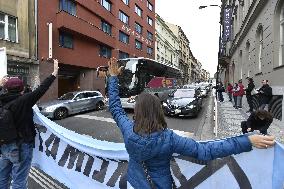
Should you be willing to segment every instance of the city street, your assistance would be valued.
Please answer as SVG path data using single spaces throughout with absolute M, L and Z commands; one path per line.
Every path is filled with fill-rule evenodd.
M 100 140 L 104 140 L 114 142 L 123 142 L 122 136 L 111 115 L 109 111 L 105 108 L 104 110 L 87 112 L 83 114 L 78 114 L 67 118 L 62 120 L 54 121 L 64 127 L 68 129 L 73 130 L 78 133 L 92 137 Z M 213 97 L 211 96 L 206 97 L 208 98 L 204 98 L 202 108 L 197 118 L 177 117 L 165 117 L 169 128 L 174 130 L 177 134 L 188 137 L 199 138 L 198 134 L 202 132 L 200 131 L 203 127 L 205 116 L 209 108 L 208 107 L 213 105 Z M 40 171 L 34 168 L 33 167 L 30 173 L 29 184 L 29 189 L 59 189 L 66 188 L 61 184 L 51 178 Z M 129 117 L 132 118 L 133 116 L 133 111 L 127 111 Z

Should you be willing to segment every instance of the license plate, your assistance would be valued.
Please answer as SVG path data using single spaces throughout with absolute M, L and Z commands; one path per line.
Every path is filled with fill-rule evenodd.
M 181 113 L 181 110 L 180 109 L 176 109 L 175 112 L 175 114 L 177 114 Z

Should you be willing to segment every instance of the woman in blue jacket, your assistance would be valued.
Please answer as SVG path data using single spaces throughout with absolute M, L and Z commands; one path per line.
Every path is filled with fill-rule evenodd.
M 121 70 L 118 66 L 115 59 L 111 59 L 109 63 L 109 71 L 110 77 L 108 82 L 109 104 L 109 108 L 112 115 L 122 133 L 124 140 L 126 149 L 129 154 L 129 161 L 128 165 L 127 178 L 132 187 L 140 189 L 148 189 L 152 188 L 163 189 L 171 189 L 173 181 L 170 170 L 170 162 L 173 153 L 177 153 L 183 155 L 192 157 L 201 160 L 211 160 L 252 150 L 252 146 L 263 148 L 271 147 L 274 143 L 274 137 L 270 136 L 254 135 L 243 135 L 211 142 L 197 142 L 192 139 L 179 136 L 172 131 L 168 129 L 161 106 L 159 98 L 154 95 L 143 93 L 138 96 L 134 111 L 134 121 L 130 120 L 123 109 L 120 102 L 117 76 Z

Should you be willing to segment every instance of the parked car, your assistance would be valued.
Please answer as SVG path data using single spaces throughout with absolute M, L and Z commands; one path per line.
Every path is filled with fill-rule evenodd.
M 70 92 L 63 95 L 59 98 L 56 100 L 51 101 L 44 103 L 42 103 L 38 105 L 40 112 L 44 115 L 49 118 L 56 119 L 61 119 L 65 118 L 69 115 L 79 113 L 85 111 L 92 110 L 94 109 L 99 110 L 103 109 L 105 105 L 105 101 L 103 96 L 102 95 L 99 91 L 79 91 L 77 92 Z
M 202 107 L 202 98 L 198 95 L 198 91 L 195 89 L 177 89 L 176 91 L 169 95 L 169 97 L 162 105 L 165 115 L 169 115 L 188 116 L 192 116 L 196 117 L 200 111 Z

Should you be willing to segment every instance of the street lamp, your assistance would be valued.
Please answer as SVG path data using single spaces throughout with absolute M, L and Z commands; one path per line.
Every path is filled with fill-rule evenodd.
M 217 69 L 216 84 L 216 86 L 217 88 L 217 84 L 219 79 L 219 69 L 220 65 L 219 64 L 219 60 L 221 52 L 220 53 L 221 43 L 221 35 L 222 25 L 220 21 L 220 28 L 219 43 L 219 47 L 218 58 Z M 218 5 L 207 5 L 203 6 L 199 6 L 199 9 L 203 9 L 209 7 L 220 7 L 218 8 L 222 9 L 222 7 Z

